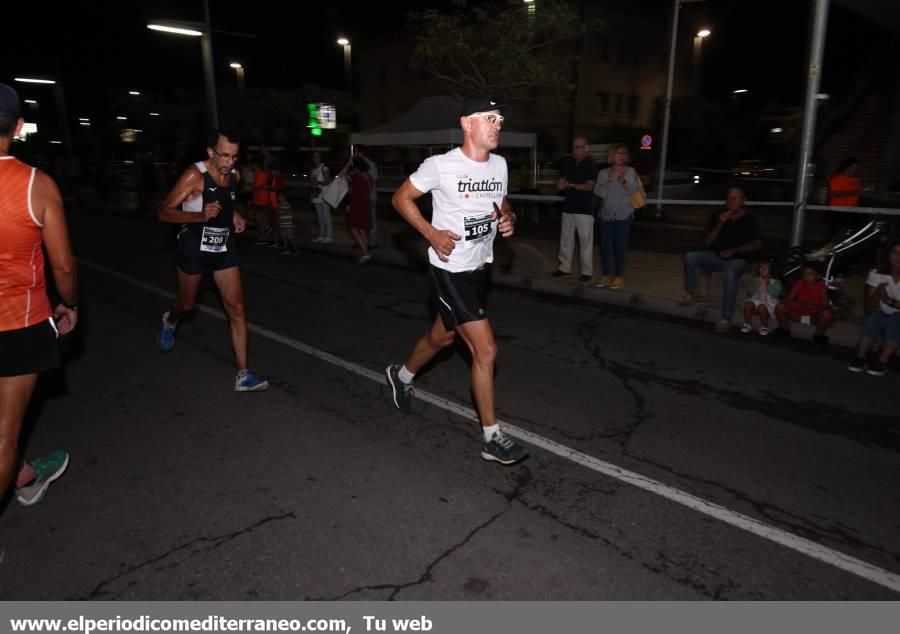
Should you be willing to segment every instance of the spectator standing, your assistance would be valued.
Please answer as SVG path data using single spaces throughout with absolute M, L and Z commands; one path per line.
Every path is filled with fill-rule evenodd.
M 322 163 L 320 152 L 313 152 L 312 157 L 313 166 L 310 173 L 310 180 L 312 195 L 311 200 L 316 212 L 319 231 L 319 236 L 313 241 L 320 243 L 331 243 L 333 236 L 333 227 L 330 209 L 328 205 L 321 197 L 322 189 L 331 182 L 332 178 L 328 167 Z
M 632 196 L 639 188 L 639 179 L 635 170 L 628 166 L 629 154 L 627 147 L 621 143 L 611 147 L 609 151 L 609 167 L 598 173 L 594 193 L 603 200 L 600 213 L 601 223 L 601 260 L 603 276 L 597 286 L 615 289 L 624 288 L 624 280 L 626 256 L 634 214 Z
M 364 145 L 358 145 L 354 147 L 354 156 L 363 159 L 368 165 L 368 174 L 372 184 L 369 198 L 371 217 L 371 223 L 372 227 L 368 234 L 368 245 L 370 249 L 377 247 L 378 243 L 379 234 L 376 214 L 377 202 L 377 192 L 378 170 L 377 166 L 373 160 L 364 153 L 367 151 Z
M 365 264 L 371 260 L 368 248 L 368 234 L 372 226 L 369 203 L 372 181 L 368 174 L 368 163 L 360 157 L 350 159 L 339 175 L 345 178 L 350 186 L 350 202 L 347 221 L 353 238 L 362 250 L 362 255 L 359 259 L 359 264 Z
M 555 277 L 570 275 L 572 271 L 572 258 L 574 251 L 576 235 L 579 243 L 581 272 L 580 281 L 585 282 L 592 280 L 594 216 L 592 191 L 597 173 L 596 164 L 589 155 L 589 147 L 585 137 L 575 137 L 572 142 L 572 154 L 561 161 L 557 189 L 564 196 L 561 218 L 561 227 L 558 269 L 551 275 Z

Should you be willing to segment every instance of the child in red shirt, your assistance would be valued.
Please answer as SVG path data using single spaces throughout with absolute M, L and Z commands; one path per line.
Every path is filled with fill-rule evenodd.
M 806 262 L 801 269 L 801 277 L 794 284 L 789 294 L 776 308 L 776 316 L 781 327 L 776 330 L 776 335 L 788 336 L 790 332 L 790 321 L 815 324 L 816 328 L 813 341 L 819 344 L 825 344 L 829 341 L 825 333 L 834 323 L 836 319 L 830 308 L 825 281 L 821 279 L 818 269 L 814 263 Z

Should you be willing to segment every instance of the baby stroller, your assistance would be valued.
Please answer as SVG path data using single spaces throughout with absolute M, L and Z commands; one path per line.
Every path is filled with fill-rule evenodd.
M 847 293 L 844 278 L 847 274 L 864 270 L 878 260 L 887 244 L 896 232 L 896 221 L 890 221 L 884 216 L 875 215 L 862 225 L 855 228 L 849 227 L 840 230 L 831 242 L 813 251 L 805 251 L 800 247 L 791 248 L 783 276 L 786 288 L 790 288 L 799 276 L 804 262 L 810 261 L 819 263 L 833 312 L 838 319 L 845 319 L 851 315 L 856 300 Z

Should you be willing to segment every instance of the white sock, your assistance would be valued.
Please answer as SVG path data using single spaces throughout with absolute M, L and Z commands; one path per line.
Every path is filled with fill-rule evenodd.
M 489 442 L 495 433 L 499 431 L 499 425 L 495 423 L 495 425 L 483 427 L 484 438 L 485 442 Z
M 407 369 L 405 365 L 401 367 L 398 373 L 398 376 L 401 382 L 405 384 L 410 384 L 413 380 L 415 375 Z

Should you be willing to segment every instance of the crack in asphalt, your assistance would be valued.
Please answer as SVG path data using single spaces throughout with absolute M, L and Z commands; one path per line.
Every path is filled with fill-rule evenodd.
M 669 473 L 682 480 L 715 488 L 747 504 L 777 525 L 788 526 L 816 541 L 824 536 L 846 546 L 866 549 L 898 562 L 900 555 L 865 542 L 852 534 L 852 530 L 835 521 L 828 524 L 811 521 L 766 502 L 761 502 L 736 489 L 692 475 L 679 472 L 671 467 L 630 453 L 629 444 L 641 425 L 651 418 L 647 401 L 636 384 L 656 384 L 682 394 L 712 397 L 736 408 L 749 410 L 823 433 L 834 433 L 865 444 L 866 434 L 854 437 L 845 429 L 834 430 L 833 426 L 858 421 L 859 416 L 848 413 L 833 415 L 829 425 L 808 424 L 809 418 L 803 421 L 795 420 L 810 414 L 794 417 L 784 413 L 791 408 L 813 409 L 817 415 L 823 410 L 832 411 L 836 408 L 823 408 L 820 403 L 803 404 L 766 392 L 761 393 L 768 400 L 777 400 L 778 406 L 769 412 L 761 411 L 759 398 L 723 388 L 712 388 L 697 381 L 668 378 L 654 374 L 654 366 L 631 358 L 631 365 L 644 365 L 642 370 L 602 357 L 599 344 L 592 343 L 600 325 L 598 316 L 579 326 L 578 331 L 585 346 L 600 367 L 618 379 L 634 401 L 635 411 L 631 424 L 606 436 L 593 436 L 615 440 L 625 456 Z M 423 573 L 415 580 L 404 583 L 367 585 L 349 591 L 335 598 L 340 599 L 367 590 L 391 590 L 390 601 L 405 589 L 431 581 L 434 568 L 465 545 L 476 535 L 509 511 L 513 502 L 517 501 L 529 510 L 542 514 L 568 529 L 591 539 L 598 540 L 628 559 L 635 560 L 643 567 L 714 599 L 721 598 L 740 587 L 728 580 L 712 588 L 701 581 L 689 570 L 679 577 L 674 575 L 675 565 L 660 552 L 654 562 L 640 561 L 638 556 L 588 528 L 566 521 L 542 504 L 529 503 L 522 499 L 519 491 L 508 497 L 505 508 L 474 528 L 459 542 L 449 548 L 428 564 Z M 179 549 L 139 565 L 98 585 L 88 598 L 106 594 L 100 591 L 107 585 L 133 571 L 162 559 Z M 900 450 L 900 439 L 890 435 L 894 430 L 869 434 L 883 443 L 893 441 Z M 200 344 L 194 347 L 227 364 L 231 364 L 231 358 Z M 363 389 L 356 378 L 347 377 L 344 381 L 350 392 Z M 286 383 L 276 382 L 277 386 L 292 394 L 300 394 Z M 881 423 L 887 417 L 864 415 L 871 422 Z M 455 415 L 444 411 L 446 419 L 455 423 Z M 178 562 L 156 569 L 161 570 L 182 564 Z M 342 414 L 340 407 L 330 408 L 334 414 Z M 704 570 L 709 574 L 719 576 L 716 570 Z M 196 552 L 218 547 L 218 543 Z M 532 421 L 527 421 L 531 425 L 547 427 Z M 457 432 L 457 424 L 449 427 Z M 678 564 L 683 571 L 687 567 L 683 564 Z
M 505 506 L 489 518 L 472 529 L 459 541 L 449 547 L 428 563 L 421 575 L 414 580 L 401 583 L 390 583 L 368 584 L 354 588 L 334 597 L 306 597 L 305 601 L 335 601 L 342 600 L 361 592 L 370 591 L 391 590 L 386 600 L 394 601 L 399 593 L 405 590 L 431 581 L 433 571 L 440 563 L 466 546 L 477 534 L 493 524 L 504 515 L 510 511 L 513 503 L 519 500 L 521 493 L 531 481 L 530 469 L 523 465 L 522 471 L 513 475 L 515 486 L 511 492 L 495 491 L 505 499 Z
M 843 546 L 859 548 L 889 558 L 895 563 L 900 563 L 900 554 L 864 541 L 853 535 L 856 532 L 837 521 L 822 517 L 828 524 L 819 523 L 784 509 L 774 504 L 757 500 L 735 488 L 697 476 L 680 472 L 669 466 L 646 458 L 630 455 L 634 459 L 657 468 L 677 477 L 698 484 L 708 485 L 726 493 L 734 500 L 738 500 L 751 506 L 756 512 L 776 525 L 790 529 L 801 536 L 821 544 L 823 537 Z
M 200 537 L 173 548 L 159 555 L 137 564 L 132 565 L 115 575 L 98 583 L 88 595 L 75 600 L 96 600 L 102 597 L 109 598 L 114 598 L 111 591 L 104 590 L 107 586 L 145 568 L 154 566 L 177 554 L 185 554 L 182 559 L 154 568 L 152 572 L 158 572 L 180 566 L 193 557 L 200 554 L 217 549 L 226 544 L 242 536 L 253 532 L 266 524 L 287 519 L 298 519 L 294 511 L 282 514 L 266 517 L 249 526 L 215 537 Z M 133 581 L 128 587 L 137 583 Z
M 843 546 L 861 549 L 886 557 L 895 563 L 900 563 L 900 554 L 864 541 L 853 535 L 853 531 L 835 521 L 830 521 L 827 525 L 815 522 L 770 503 L 758 500 L 739 490 L 721 483 L 679 471 L 670 466 L 633 453 L 627 445 L 640 426 L 651 418 L 646 399 L 631 381 L 643 383 L 655 382 L 668 387 L 691 385 L 696 383 L 661 377 L 651 371 L 635 371 L 622 364 L 603 357 L 599 344 L 592 344 L 597 329 L 593 319 L 581 325 L 579 332 L 583 337 L 585 346 L 594 356 L 600 366 L 618 379 L 635 401 L 634 422 L 622 430 L 618 430 L 608 435 L 609 439 L 617 440 L 624 456 L 646 465 L 650 465 L 675 476 L 680 480 L 712 487 L 729 495 L 734 500 L 738 500 L 751 506 L 756 512 L 776 525 L 790 529 L 801 535 L 820 543 L 823 537 Z M 747 401 L 744 408 L 765 414 L 756 399 L 745 395 L 739 395 Z M 721 389 L 711 389 L 707 392 L 720 396 L 727 395 L 733 403 L 738 392 Z M 764 392 L 765 398 L 770 399 L 777 398 L 769 392 Z M 647 376 L 651 377 L 652 381 L 640 381 Z M 793 421 L 782 416 L 781 420 Z M 786 402 L 795 403 L 782 398 Z
M 705 583 L 699 579 L 697 573 L 692 574 L 686 573 L 680 576 L 674 576 L 672 567 L 653 563 L 643 560 L 634 552 L 621 546 L 598 532 L 574 522 L 564 519 L 560 514 L 543 504 L 529 501 L 523 496 L 526 492 L 524 487 L 517 487 L 512 493 L 506 494 L 508 503 L 517 502 L 524 508 L 554 522 L 575 534 L 599 543 L 610 549 L 623 558 L 636 563 L 645 569 L 657 575 L 662 575 L 683 586 L 688 587 L 708 598 L 722 598 L 723 593 L 722 588 L 739 588 L 735 583 L 729 580 L 712 589 Z M 722 576 L 719 572 L 705 567 L 701 560 L 695 564 L 705 573 L 717 577 Z M 528 478 L 532 478 L 529 470 Z
M 698 397 L 710 397 L 733 409 L 753 412 L 767 418 L 782 421 L 800 428 L 851 440 L 867 448 L 875 447 L 900 452 L 900 420 L 893 416 L 848 411 L 846 407 L 814 401 L 799 402 L 767 390 L 760 391 L 757 395 L 750 395 L 737 391 L 705 384 L 700 381 L 668 377 L 648 369 L 628 368 L 628 380 L 645 385 L 657 385 L 682 395 Z M 591 321 L 587 321 L 578 328 L 586 347 L 590 346 L 597 331 Z M 601 366 L 609 362 L 601 357 L 598 343 L 594 348 Z

